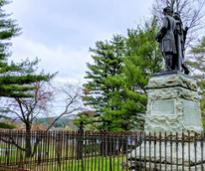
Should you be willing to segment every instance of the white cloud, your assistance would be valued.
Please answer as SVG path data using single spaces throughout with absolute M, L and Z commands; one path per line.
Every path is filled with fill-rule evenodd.
M 64 77 L 58 77 L 54 79 L 54 84 L 59 85 L 63 85 L 61 86 L 66 85 L 82 85 L 82 82 L 81 81 L 74 78 Z
M 53 73 L 59 71 L 58 75 L 54 79 L 52 84 L 55 88 L 60 89 L 67 85 L 72 85 L 75 87 L 80 87 L 84 81 L 83 78 L 86 68 L 86 62 L 90 62 L 91 60 L 89 53 L 87 49 L 73 49 L 69 47 L 63 46 L 58 46 L 55 48 L 48 47 L 47 45 L 39 42 L 35 42 L 23 36 L 17 38 L 13 41 L 12 52 L 13 50 L 12 60 L 17 62 L 27 58 L 31 59 L 35 59 L 35 57 L 39 57 L 40 61 L 39 69 L 43 69 L 47 72 Z M 65 103 L 63 99 L 66 99 L 62 93 L 57 93 L 55 97 L 54 104 L 53 106 L 50 106 L 50 111 L 52 116 L 57 115 L 64 110 Z
M 87 48 L 83 49 L 77 49 L 79 48 L 73 49 L 69 47 L 60 45 L 54 48 L 48 46 L 39 42 L 35 42 L 23 36 L 20 37 L 15 39 L 13 45 L 12 49 L 13 53 L 12 58 L 15 61 L 19 61 L 28 57 L 29 59 L 33 59 L 37 57 L 40 59 L 40 69 L 44 69 L 45 71 L 53 73 L 57 71 L 58 73 L 56 80 L 60 81 L 61 82 L 82 82 L 83 80 L 83 76 L 85 72 L 86 68 L 86 63 L 90 61 L 91 61 L 90 55 Z

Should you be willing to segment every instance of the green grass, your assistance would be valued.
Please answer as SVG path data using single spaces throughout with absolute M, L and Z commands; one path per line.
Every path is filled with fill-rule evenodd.
M 32 169 L 35 171 L 47 170 L 52 171 L 123 171 L 127 170 L 124 168 L 123 170 L 123 164 L 126 160 L 125 157 L 121 156 L 117 156 L 119 157 L 99 157 L 86 159 L 82 160 L 64 161 L 64 162 L 62 161 L 61 165 L 56 164 L 47 166 L 39 166 L 35 168 Z
M 49 155 L 45 156 L 42 156 L 41 159 L 52 159 L 57 157 L 57 151 L 56 147 L 52 144 L 48 146 L 45 148 L 41 148 L 41 146 L 39 146 L 37 151 L 34 156 L 35 157 L 25 158 L 25 152 L 20 150 L 15 147 L 17 146 L 6 144 L 7 143 L 3 143 L 1 144 L 0 145 L 0 162 L 1 164 L 6 163 L 20 162 L 21 160 L 25 161 L 26 160 L 31 162 L 35 160 L 38 160 L 38 152 L 41 153 L 42 153 L 42 155 L 47 153 Z M 63 145 L 60 153 L 62 158 L 65 157 L 69 157 L 73 156 L 74 158 L 75 152 L 75 148 L 71 146 L 70 146 L 66 148 Z M 14 150 L 11 150 L 12 149 Z
M 27 167 L 25 163 L 23 168 L 27 168 L 33 171 L 46 171 L 44 170 L 53 171 L 124 171 L 122 164 L 126 161 L 125 157 L 123 156 L 116 156 L 108 157 L 110 156 L 102 157 L 103 156 L 93 158 L 93 157 L 88 158 L 81 160 L 62 160 L 60 165 L 55 162 L 42 163 L 39 165 L 35 164 L 31 161 L 36 160 L 38 160 L 37 154 L 32 158 L 27 159 L 28 163 Z M 7 154 L 5 156 L 5 151 L 1 152 L 0 161 L 1 164 L 5 163 L 20 162 L 20 156 L 23 156 L 23 160 L 26 160 L 24 154 L 25 156 L 25 153 L 19 150 L 14 150 L 12 151 L 8 150 Z M 56 151 L 55 146 L 52 144 L 48 146 L 49 148 L 44 149 L 40 147 L 37 149 L 42 152 L 49 151 L 49 156 L 43 159 L 52 159 L 56 158 Z M 71 146 L 67 147 L 63 147 L 61 152 L 62 156 L 61 157 L 71 156 L 75 157 L 75 148 Z M 83 149 L 83 153 L 87 155 L 89 154 L 98 154 L 99 152 L 99 147 L 97 146 L 86 146 L 88 147 Z M 15 146 L 13 145 L 4 144 L 0 144 L 0 148 L 4 149 L 15 149 Z M 31 167 L 32 163 L 34 164 L 33 167 L 32 165 Z M 93 148 L 95 152 L 93 153 Z

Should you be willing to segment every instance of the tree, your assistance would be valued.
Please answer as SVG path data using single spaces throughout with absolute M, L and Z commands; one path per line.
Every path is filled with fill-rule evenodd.
M 1 99 L 6 102 L 1 107 L 1 113 L 3 113 L 7 116 L 10 116 L 19 120 L 25 125 L 26 134 L 26 138 L 25 142 L 26 142 L 25 148 L 24 150 L 27 157 L 30 157 L 32 153 L 31 142 L 31 132 L 32 126 L 35 120 L 41 114 L 47 110 L 48 105 L 47 105 L 52 98 L 52 93 L 48 88 L 46 84 L 47 84 L 48 80 L 45 81 L 43 80 L 40 81 L 36 80 L 37 81 L 29 85 L 31 87 L 27 93 L 30 95 L 25 97 L 25 96 L 21 97 L 17 96 L 8 98 Z M 25 72 L 28 76 L 30 74 L 34 75 L 36 71 L 36 64 L 37 66 L 38 62 L 36 59 L 35 62 L 28 62 L 24 63 L 24 73 L 22 73 L 23 76 Z M 55 75 L 53 75 L 48 78 L 49 80 Z
M 54 98 L 54 90 L 49 88 L 47 82 L 43 81 L 39 82 L 35 82 L 35 89 L 31 92 L 30 93 L 32 94 L 32 98 L 19 98 L 19 97 L 12 99 L 7 99 L 7 106 L 5 106 L 5 103 L 1 108 L 1 112 L 5 112 L 5 115 L 9 115 L 15 117 L 19 120 L 25 125 L 26 135 L 25 143 L 25 147 L 19 144 L 11 137 L 10 136 L 10 141 L 9 141 L 2 139 L 1 140 L 7 143 L 10 143 L 14 145 L 20 150 L 24 152 L 26 157 L 33 157 L 36 153 L 37 148 L 42 139 L 40 138 L 35 141 L 34 145 L 33 147 L 31 143 L 32 139 L 32 126 L 35 120 L 37 120 L 39 116 L 40 117 L 44 116 L 47 112 L 47 110 L 51 107 L 50 105 Z M 64 116 L 70 116 L 77 112 L 81 110 L 80 95 L 80 93 L 79 88 L 76 88 L 72 86 L 65 86 L 67 87 L 62 89 L 63 92 L 65 96 L 65 105 L 62 112 L 52 117 L 54 117 L 54 118 L 48 126 L 45 132 L 49 131 L 53 126 L 56 122 Z
M 53 75 L 41 73 L 37 74 L 35 66 L 38 64 L 38 60 L 30 62 L 28 59 L 24 61 L 19 64 L 15 64 L 14 62 L 9 63 L 8 58 L 12 52 L 8 51 L 11 44 L 11 39 L 16 36 L 20 34 L 21 29 L 19 27 L 16 23 L 16 21 L 11 19 L 9 15 L 3 10 L 4 5 L 6 5 L 10 2 L 7 0 L 1 0 L 0 3 L 0 97 L 8 98 L 9 102 L 16 102 L 11 104 L 6 110 L 10 114 L 12 112 L 16 114 L 21 121 L 26 124 L 26 147 L 24 150 L 27 156 L 31 155 L 30 154 L 29 147 L 30 132 L 31 126 L 36 115 L 33 110 L 38 106 L 39 96 L 39 88 L 38 83 L 46 81 L 46 82 L 50 80 L 53 76 Z M 13 104 L 19 107 L 20 110 L 15 111 Z M 1 110 L 1 111 L 5 111 L 5 105 Z M 17 148 L 20 146 L 16 144 Z
M 80 127 L 80 125 L 82 122 L 85 127 L 83 128 L 86 130 L 90 130 L 95 131 L 93 130 L 98 130 L 98 124 L 100 123 L 99 118 L 94 111 L 83 111 L 79 113 L 78 113 L 75 119 L 74 120 L 74 124 L 79 127 Z
M 2 104 L 1 108 L 0 112 L 10 116 L 11 117 L 16 118 L 20 120 L 25 124 L 28 129 L 31 129 L 31 126 L 34 121 L 42 111 L 46 111 L 48 106 L 47 105 L 48 102 L 52 100 L 53 94 L 52 90 L 49 89 L 48 82 L 56 75 L 54 74 L 49 74 L 51 75 L 47 75 L 47 79 L 45 80 L 41 80 L 36 79 L 32 84 L 29 84 L 30 87 L 33 87 L 27 90 L 27 94 L 30 96 L 25 96 L 6 97 L 1 100 L 7 102 Z M 22 65 L 23 71 L 23 73 L 18 73 L 19 77 L 20 77 L 25 74 L 28 75 L 35 75 L 37 68 L 38 62 L 37 58 L 35 61 L 31 62 L 28 60 Z M 42 72 L 41 75 L 45 75 Z
M 122 73 L 118 75 L 112 77 L 107 80 L 110 84 L 114 85 L 119 88 L 115 90 L 117 91 L 112 91 L 110 95 L 110 103 L 115 104 L 116 108 L 112 108 L 106 109 L 108 111 L 102 116 L 103 120 L 107 121 L 111 125 L 105 125 L 109 130 L 116 131 L 127 131 L 133 129 L 143 129 L 143 115 L 145 112 L 147 101 L 145 86 L 147 85 L 149 78 L 152 74 L 161 70 L 162 64 L 162 56 L 160 52 L 159 47 L 155 39 L 157 28 L 154 22 L 145 24 L 145 27 L 129 30 L 128 31 L 128 35 L 126 41 L 126 46 L 127 48 L 123 66 Z
M 92 53 L 92 57 L 94 61 L 93 64 L 88 64 L 88 70 L 86 73 L 86 77 L 85 77 L 88 81 L 84 86 L 84 96 L 83 98 L 85 105 L 88 105 L 93 108 L 98 116 L 103 115 L 108 112 L 108 109 L 117 107 L 116 104 L 111 103 L 110 101 L 111 95 L 112 97 L 112 92 L 115 92 L 119 90 L 119 86 L 113 85 L 115 84 L 110 84 L 108 80 L 112 79 L 113 76 L 119 75 L 122 71 L 123 60 L 125 53 L 125 40 L 122 36 L 118 35 L 115 35 L 111 41 L 104 41 L 106 42 L 100 41 L 96 42 L 96 48 L 91 48 L 90 50 Z M 107 124 L 105 120 L 101 122 L 104 124 L 102 125 Z M 101 120 L 101 116 L 99 119 Z M 104 125 L 103 128 L 105 128 Z
M 129 50 L 128 55 L 125 60 L 125 66 L 124 70 L 126 87 L 125 89 L 127 96 L 127 103 L 128 104 L 124 103 L 127 109 L 127 115 L 135 114 L 131 119 L 132 123 L 135 128 L 142 129 L 144 125 L 144 118 L 140 115 L 145 113 L 147 103 L 146 86 L 151 75 L 158 72 L 162 70 L 162 66 L 163 58 L 160 51 L 158 43 L 154 40 L 157 32 L 157 27 L 154 20 L 150 23 L 146 23 L 144 27 L 133 30 L 128 30 L 128 47 L 130 47 L 130 52 Z M 133 120 L 137 121 L 139 122 L 133 122 Z
M 86 96 L 84 97 L 85 102 L 92 102 L 90 103 L 85 103 L 96 109 L 97 120 L 95 116 L 95 121 L 98 125 L 98 129 L 109 131 L 126 131 L 135 128 L 142 128 L 143 123 L 140 122 L 141 114 L 145 112 L 146 104 L 146 98 L 145 87 L 151 74 L 160 70 L 162 65 L 162 57 L 157 42 L 155 41 L 156 29 L 156 25 L 153 19 L 153 23 L 146 24 L 145 28 L 139 28 L 135 30 L 128 30 L 128 36 L 124 38 L 114 37 L 109 43 L 97 42 L 97 47 L 95 50 L 95 55 L 91 56 L 94 58 L 94 64 L 88 66 L 89 71 L 87 72 L 88 76 L 88 83 L 86 83 L 84 88 Z M 82 114 L 80 119 L 83 119 Z
M 30 74 L 28 70 L 26 69 L 26 65 L 28 61 L 23 62 L 20 64 L 15 64 L 14 62 L 8 63 L 8 58 L 12 52 L 8 51 L 11 44 L 10 40 L 14 37 L 20 34 L 21 29 L 19 27 L 16 23 L 15 20 L 10 19 L 10 15 L 6 14 L 4 10 L 2 8 L 10 2 L 7 0 L 1 0 L 0 3 L 0 96 L 7 97 L 30 97 L 30 95 L 28 92 L 35 88 L 31 85 L 31 83 L 42 80 L 49 80 L 49 75 L 43 75 L 45 74 L 38 75 L 34 74 L 34 75 Z
M 203 28 L 204 12 L 204 10 L 205 0 L 155 0 L 153 7 L 153 11 L 154 17 L 155 15 L 157 19 L 160 20 L 162 19 L 162 11 L 164 7 L 169 6 L 176 12 L 179 12 L 181 16 L 182 20 L 183 24 L 189 28 L 189 30 L 187 38 L 187 45 L 188 45 L 195 40 L 196 40 L 197 35 L 196 37 L 197 32 Z

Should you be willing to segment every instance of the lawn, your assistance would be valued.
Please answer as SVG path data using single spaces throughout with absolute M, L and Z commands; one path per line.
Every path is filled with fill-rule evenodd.
M 125 166 L 123 169 L 123 164 L 126 163 L 126 158 L 122 156 L 116 156 L 114 157 L 101 157 L 89 158 L 81 160 L 66 160 L 61 162 L 61 164 L 53 163 L 47 163 L 43 165 L 39 165 L 35 167 L 36 166 L 30 167 L 30 166 L 26 168 L 33 170 L 31 171 L 42 171 L 46 170 L 53 171 L 126 171 L 126 170 Z

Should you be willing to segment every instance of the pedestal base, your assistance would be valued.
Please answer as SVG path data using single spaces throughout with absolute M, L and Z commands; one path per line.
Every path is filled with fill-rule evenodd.
M 134 162 L 133 164 L 133 169 L 129 169 L 132 171 L 201 171 L 205 170 L 205 161 L 204 164 L 202 164 L 194 166 L 189 166 L 191 167 L 187 166 L 178 165 L 162 164 L 154 163 L 146 164 L 146 168 L 138 165 L 136 166 L 138 167 L 134 166 Z
M 134 150 L 128 155 L 129 163 L 130 170 L 134 171 L 141 170 L 145 170 L 145 168 L 149 171 L 156 171 L 156 169 L 160 171 L 176 171 L 174 170 L 183 171 L 190 171 L 195 170 L 197 169 L 201 171 L 201 170 L 205 169 L 205 142 L 197 142 L 185 143 L 177 142 L 179 143 L 174 142 L 170 143 L 171 142 L 164 143 L 166 142 L 150 142 L 152 143 L 147 142 L 143 142 L 141 145 Z

